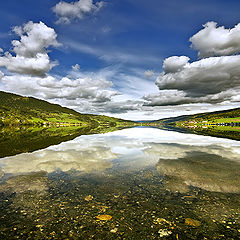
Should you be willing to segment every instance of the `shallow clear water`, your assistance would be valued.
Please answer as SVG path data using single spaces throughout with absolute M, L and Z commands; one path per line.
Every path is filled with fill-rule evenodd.
M 132 128 L 105 134 L 85 135 L 78 137 L 73 140 L 30 153 L 25 153 L 0 159 L 0 239 L 239 239 L 240 232 L 240 141 L 167 131 L 153 128 Z

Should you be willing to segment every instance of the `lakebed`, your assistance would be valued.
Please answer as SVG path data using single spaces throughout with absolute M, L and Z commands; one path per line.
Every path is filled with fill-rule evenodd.
M 30 152 L 23 152 L 13 156 L 5 156 L 0 159 L 0 238 L 5 239 L 237 239 L 240 235 L 240 142 L 235 140 L 190 134 L 145 127 L 136 127 L 102 134 L 82 135 L 71 140 Z

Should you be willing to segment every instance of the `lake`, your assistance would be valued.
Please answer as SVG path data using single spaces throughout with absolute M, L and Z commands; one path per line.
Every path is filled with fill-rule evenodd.
M 178 239 L 238 239 L 240 235 L 240 141 L 213 137 L 162 130 L 157 128 L 137 127 L 101 134 L 82 135 L 69 140 L 44 148 L 44 141 L 39 149 L 33 148 L 31 153 L 21 150 L 15 155 L 16 150 L 15 143 L 8 143 L 12 153 L 2 155 L 0 162 L 0 239 Z

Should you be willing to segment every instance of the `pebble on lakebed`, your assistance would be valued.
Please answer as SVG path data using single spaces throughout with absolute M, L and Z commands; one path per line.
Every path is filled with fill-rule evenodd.
M 118 230 L 118 228 L 113 228 L 115 229 L 111 229 L 110 232 L 112 233 L 116 233 Z
M 168 236 L 172 234 L 172 232 L 167 229 L 161 229 L 157 232 L 160 234 L 160 237 L 164 237 Z
M 152 222 L 154 222 L 154 224 L 164 224 L 165 223 L 169 225 L 173 225 L 172 224 L 171 222 L 166 220 L 167 219 L 162 218 L 158 218 Z
M 197 227 L 201 225 L 200 221 L 189 218 L 186 218 L 185 220 L 185 224 L 191 226 Z
M 93 196 L 91 195 L 89 195 L 85 197 L 85 201 L 89 201 L 93 200 Z
M 99 220 L 106 221 L 113 219 L 112 218 L 112 216 L 108 215 L 98 215 L 96 218 Z

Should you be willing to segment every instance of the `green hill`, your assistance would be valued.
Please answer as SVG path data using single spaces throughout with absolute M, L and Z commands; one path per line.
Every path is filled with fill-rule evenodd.
M 236 108 L 234 109 L 224 110 L 222 111 L 208 112 L 196 114 L 179 116 L 177 117 L 167 118 L 154 121 L 151 121 L 151 123 L 159 124 L 163 124 L 167 125 L 168 124 L 172 125 L 184 123 L 195 122 L 196 124 L 201 123 L 206 121 L 210 124 L 219 123 L 223 123 L 240 122 L 240 108 Z
M 208 135 L 227 138 L 238 140 L 240 140 L 240 108 L 235 108 L 237 109 L 232 109 L 221 111 L 202 113 L 190 115 L 186 115 L 177 117 L 163 119 L 155 121 L 150 122 L 147 124 L 152 125 L 163 127 L 163 126 L 167 127 L 172 127 L 179 130 L 186 129 L 191 132 L 198 134 Z
M 75 125 L 84 127 L 95 126 L 93 127 L 102 126 L 116 126 L 133 125 L 135 122 L 100 115 L 82 114 L 77 112 L 73 110 L 56 104 L 52 104 L 46 101 L 37 99 L 32 97 L 25 97 L 18 95 L 1 91 L 0 92 L 0 126 L 13 126 L 20 125 L 57 126 L 71 126 Z

